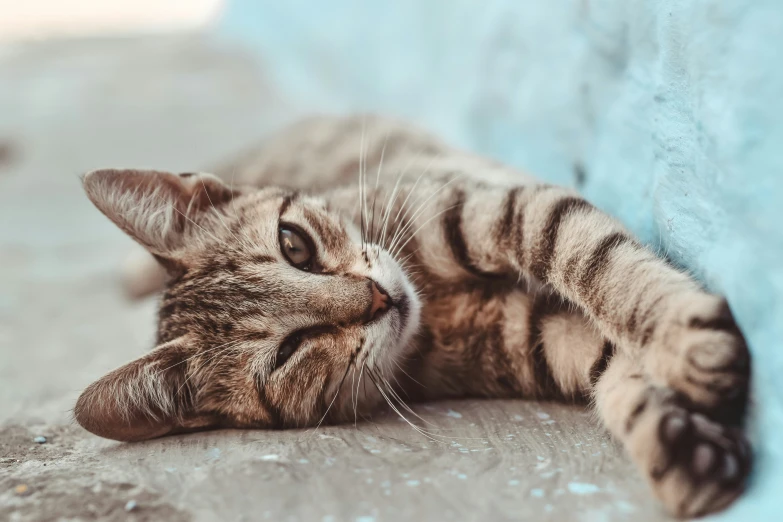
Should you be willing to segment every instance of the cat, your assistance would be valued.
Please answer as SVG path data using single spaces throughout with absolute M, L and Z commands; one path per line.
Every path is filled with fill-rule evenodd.
M 335 423 L 371 413 L 385 402 L 400 409 L 409 401 L 459 397 L 542 398 L 589 402 L 609 432 L 621 442 L 668 511 L 684 518 L 723 509 L 742 492 L 751 464 L 751 449 L 740 428 L 749 396 L 750 354 L 725 299 L 706 292 L 698 283 L 638 242 L 623 226 L 569 189 L 545 184 L 490 160 L 455 149 L 405 123 L 379 117 L 320 117 L 296 123 L 212 174 L 109 169 L 90 172 L 83 177 L 84 190 L 99 210 L 153 255 L 129 280 L 132 294 L 161 291 L 156 348 L 89 385 L 73 408 L 76 420 L 90 432 L 113 440 L 132 441 L 216 427 L 283 428 Z

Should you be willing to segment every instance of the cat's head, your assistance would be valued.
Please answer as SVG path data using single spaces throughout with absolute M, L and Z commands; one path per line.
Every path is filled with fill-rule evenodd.
M 151 352 L 107 374 L 84 390 L 74 410 L 77 421 L 92 433 L 118 440 L 140 440 L 172 433 L 215 427 L 263 427 L 276 428 L 314 425 L 324 418 L 338 420 L 371 409 L 381 399 L 372 379 L 387 378 L 395 369 L 418 325 L 420 304 L 403 268 L 383 248 L 367 243 L 354 223 L 329 209 L 324 200 L 278 188 L 234 190 L 210 174 L 173 174 L 153 171 L 103 170 L 88 173 L 83 180 L 87 195 L 104 214 L 151 253 L 166 269 L 170 277 L 160 304 L 157 346 Z M 361 387 L 356 384 L 363 367 L 366 375 Z

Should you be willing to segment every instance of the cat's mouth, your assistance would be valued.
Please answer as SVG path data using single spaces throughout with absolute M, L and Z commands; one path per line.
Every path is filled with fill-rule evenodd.
M 384 316 L 384 326 L 387 330 L 381 335 L 386 341 L 379 344 L 384 346 L 383 353 L 377 354 L 381 359 L 394 360 L 404 355 L 409 344 L 419 325 L 419 312 L 420 306 L 415 294 L 409 294 L 406 288 L 394 296 L 391 307 Z
M 390 372 L 395 368 L 399 358 L 404 356 L 419 325 L 421 306 L 415 289 L 402 266 L 390 255 L 380 247 L 371 251 L 375 258 L 369 277 L 373 296 L 368 311 L 371 320 L 367 323 L 368 345 L 367 362 L 374 367 Z

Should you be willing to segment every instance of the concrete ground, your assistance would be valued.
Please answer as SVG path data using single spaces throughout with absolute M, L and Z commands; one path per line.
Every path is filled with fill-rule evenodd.
M 230 154 L 287 117 L 308 108 L 285 97 L 265 81 L 262 66 L 234 50 L 200 36 L 161 36 L 139 39 L 54 42 L 0 47 L 0 520 L 315 520 L 319 521 L 460 520 L 654 521 L 666 519 L 633 466 L 587 413 L 579 408 L 523 401 L 470 401 L 421 405 L 417 409 L 444 442 L 429 441 L 393 415 L 385 413 L 371 422 L 306 431 L 218 431 L 130 444 L 111 442 L 92 436 L 74 424 L 69 411 L 80 391 L 96 377 L 152 347 L 154 302 L 128 303 L 119 292 L 116 273 L 131 243 L 93 208 L 81 192 L 78 174 L 103 166 L 133 166 L 193 170 Z M 46 436 L 46 444 L 33 442 L 36 436 Z

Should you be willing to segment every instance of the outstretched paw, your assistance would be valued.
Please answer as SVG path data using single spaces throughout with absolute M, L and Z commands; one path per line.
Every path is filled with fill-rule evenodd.
M 679 517 L 697 517 L 722 509 L 735 499 L 742 491 L 751 467 L 751 452 L 747 441 L 738 429 L 717 424 L 703 415 L 673 406 L 661 416 L 658 422 L 658 448 L 651 452 L 652 458 L 648 466 L 649 477 L 655 491 L 670 511 Z

